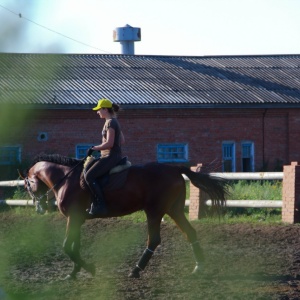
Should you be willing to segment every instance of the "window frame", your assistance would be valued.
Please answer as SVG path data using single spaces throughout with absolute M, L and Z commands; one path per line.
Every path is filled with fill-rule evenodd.
M 254 158 L 255 151 L 254 146 L 254 142 L 250 141 L 242 141 L 241 144 L 241 168 L 242 172 L 253 172 L 255 171 Z M 250 145 L 250 165 L 251 171 L 244 171 L 244 167 L 243 160 L 245 158 L 244 155 L 243 147 Z
M 183 163 L 188 162 L 188 144 L 186 143 L 159 143 L 161 144 L 157 144 L 156 154 L 157 156 L 157 161 L 163 163 Z M 180 152 L 173 151 L 165 152 L 160 150 L 169 149 L 174 149 L 176 148 L 181 148 L 184 150 L 179 154 L 183 153 L 183 158 L 177 158 L 173 157 L 167 158 L 166 157 L 160 158 L 160 156 L 161 154 L 166 155 L 168 154 L 172 156 L 172 154 L 177 154 Z
M 92 144 L 86 143 L 84 144 L 77 144 L 75 147 L 75 155 L 76 159 L 83 159 L 86 155 L 87 150 L 94 145 Z M 80 150 L 82 150 L 82 153 L 79 153 Z M 97 157 L 99 156 L 97 155 L 93 155 Z
M 21 163 L 21 156 L 22 150 L 20 145 L 9 145 L 5 146 L 0 146 L 0 165 L 4 166 L 5 165 L 13 165 Z M 15 157 L 15 160 L 6 160 L 5 162 L 4 158 L 2 161 L 2 157 L 4 157 L 5 155 L 5 154 L 2 154 L 2 150 L 4 149 L 5 151 L 7 148 L 8 152 L 10 148 L 12 152 L 14 149 L 16 154 L 14 157 Z M 12 157 L 12 155 L 10 154 L 6 154 L 6 155 L 6 157 Z
M 231 141 L 223 141 L 222 144 L 222 172 L 226 172 L 225 169 L 225 164 L 224 166 L 225 159 L 226 161 L 229 160 L 224 158 L 227 158 L 224 156 L 225 148 L 226 147 L 230 146 L 231 150 L 231 169 L 233 169 L 229 172 L 236 172 L 236 146 L 235 142 Z

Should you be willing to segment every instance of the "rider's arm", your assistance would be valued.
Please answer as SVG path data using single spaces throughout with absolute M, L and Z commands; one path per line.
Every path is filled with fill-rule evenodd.
M 100 151 L 110 149 L 113 147 L 115 135 L 115 130 L 113 128 L 109 128 L 107 131 L 107 137 L 106 141 L 102 142 L 102 144 L 95 146 L 94 146 L 91 148 L 95 151 Z

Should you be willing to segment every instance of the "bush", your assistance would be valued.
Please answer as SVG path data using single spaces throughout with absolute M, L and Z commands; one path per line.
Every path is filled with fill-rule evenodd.
M 269 181 L 265 180 L 261 181 L 253 181 L 241 180 L 234 184 L 233 185 L 230 194 L 230 198 L 236 200 L 258 200 L 256 199 L 263 200 L 282 200 L 282 181 L 275 180 L 273 181 Z
M 15 190 L 12 198 L 15 199 L 31 199 L 30 195 L 28 193 L 22 185 L 21 187 L 17 187 L 17 189 Z
M 282 181 L 275 180 L 267 181 L 268 180 L 258 181 L 242 180 L 237 182 L 232 186 L 230 195 L 230 199 L 235 200 L 282 200 Z M 268 217 L 273 216 L 277 216 L 281 215 L 281 209 L 277 208 L 226 208 L 226 216 L 230 218 L 230 217 L 241 216 L 239 215 L 251 216 L 251 218 L 260 220 L 264 220 Z

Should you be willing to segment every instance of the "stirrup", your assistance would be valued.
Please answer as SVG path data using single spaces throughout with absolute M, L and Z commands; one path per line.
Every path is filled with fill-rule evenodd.
M 89 215 L 105 215 L 109 212 L 108 211 L 105 205 L 103 204 L 105 203 L 97 203 L 96 206 L 93 202 L 92 204 L 89 212 Z

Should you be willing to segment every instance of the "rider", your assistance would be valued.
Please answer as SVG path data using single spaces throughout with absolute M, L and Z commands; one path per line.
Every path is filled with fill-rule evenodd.
M 92 109 L 96 111 L 100 118 L 105 118 L 105 123 L 102 132 L 102 143 L 87 150 L 87 156 L 91 155 L 93 151 L 101 151 L 101 158 L 89 168 L 85 175 L 85 179 L 91 191 L 94 196 L 89 214 L 92 215 L 106 214 L 107 212 L 101 187 L 96 179 L 100 177 L 106 173 L 118 163 L 122 159 L 121 145 L 125 143 L 125 139 L 116 116 L 116 112 L 118 112 L 120 107 L 116 104 L 111 102 L 109 99 L 103 98 L 98 101 L 98 105 Z

